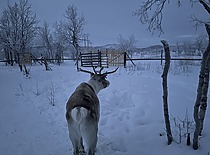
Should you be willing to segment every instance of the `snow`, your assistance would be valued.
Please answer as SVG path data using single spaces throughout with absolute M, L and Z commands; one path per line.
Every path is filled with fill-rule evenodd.
M 196 97 L 196 91 L 198 80 L 199 66 L 194 66 L 189 73 L 181 74 L 177 74 L 171 69 L 168 79 L 169 99 L 169 109 L 173 134 L 175 141 L 171 145 L 167 145 L 164 120 L 163 117 L 162 92 L 162 82 L 161 76 L 162 68 L 159 63 L 154 63 L 144 69 L 127 69 L 121 68 L 114 74 L 108 76 L 108 79 L 111 83 L 109 87 L 103 90 L 98 94 L 101 112 L 99 124 L 98 141 L 96 155 L 159 155 L 208 155 L 210 152 L 209 143 L 210 145 L 210 114 L 207 110 L 203 135 L 199 141 L 200 146 L 198 150 L 193 150 L 192 146 L 186 146 L 185 127 L 182 128 L 182 143 L 178 145 L 179 139 L 179 128 L 175 125 L 174 120 L 178 123 L 188 117 L 191 121 L 193 118 L 193 107 Z M 69 155 L 73 154 L 72 147 L 68 134 L 67 123 L 65 119 L 65 106 L 69 97 L 75 89 L 80 83 L 89 80 L 89 74 L 77 72 L 73 62 L 68 61 L 59 66 L 51 64 L 52 71 L 45 71 L 44 66 L 34 65 L 30 68 L 30 78 L 26 78 L 19 70 L 17 66 L 11 67 L 0 63 L 0 155 Z M 191 142 L 192 143 L 194 124 L 191 124 Z M 54 93 L 54 100 L 49 96 L 53 89 Z M 109 70 L 114 69 L 112 66 Z M 53 107 L 52 103 L 56 104 Z

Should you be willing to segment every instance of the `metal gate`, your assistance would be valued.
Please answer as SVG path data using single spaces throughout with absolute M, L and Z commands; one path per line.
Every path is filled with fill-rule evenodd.
M 98 51 L 96 52 L 80 53 L 81 62 L 81 66 L 84 67 L 106 67 L 107 69 L 108 65 L 108 57 L 107 52 L 104 52 Z
M 117 51 L 110 51 L 108 55 L 109 56 L 108 59 L 108 64 L 111 66 L 124 66 L 125 68 L 126 62 L 126 53 L 125 52 Z
M 99 50 L 96 52 L 80 53 L 81 66 L 84 67 L 103 67 L 108 68 L 110 66 L 124 66 L 125 68 L 126 62 L 126 54 L 125 52 L 115 51 L 107 51 L 109 50 L 103 51 L 99 51 Z

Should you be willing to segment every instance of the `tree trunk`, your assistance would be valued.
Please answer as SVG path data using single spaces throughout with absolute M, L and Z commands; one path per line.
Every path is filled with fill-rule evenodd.
M 169 115 L 168 104 L 168 98 L 167 100 L 168 96 L 167 83 L 167 77 L 170 66 L 170 53 L 169 46 L 167 42 L 168 41 L 163 40 L 161 41 L 164 47 L 165 53 L 165 63 L 164 70 L 162 76 L 163 82 L 162 80 L 163 92 L 163 102 L 164 114 L 166 129 L 168 141 L 168 145 L 170 145 L 173 140 L 173 139 L 171 131 Z
M 7 49 L 6 48 L 4 49 L 5 53 L 6 63 L 6 67 L 8 63 L 9 65 L 10 63 L 10 59 L 9 55 L 8 48 Z
M 72 40 L 72 44 L 76 51 L 76 56 L 74 56 L 76 60 L 75 66 L 76 64 L 77 67 L 77 71 L 79 71 L 79 49 L 78 38 L 75 33 L 74 31 L 73 33 Z
M 199 79 L 199 81 L 197 91 L 197 96 L 196 101 L 194 107 L 194 115 L 195 127 L 196 127 L 194 132 L 193 147 L 196 151 L 198 148 L 198 138 L 202 133 L 203 128 L 203 124 L 205 116 L 207 104 L 207 97 L 209 82 L 209 76 L 210 58 L 210 26 L 206 24 L 205 26 L 209 37 L 209 43 L 207 48 L 203 55 L 200 72 Z
M 9 56 L 10 54 L 10 62 L 12 63 L 10 63 L 12 67 L 14 64 L 12 51 L 11 53 L 11 48 L 9 54 L 10 52 Z
M 29 78 L 29 71 L 24 63 L 23 67 L 24 65 L 24 70 L 27 78 L 28 76 Z

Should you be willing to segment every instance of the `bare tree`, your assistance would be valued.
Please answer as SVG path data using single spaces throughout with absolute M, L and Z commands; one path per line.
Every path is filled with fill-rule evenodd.
M 43 27 L 40 27 L 39 30 L 39 34 L 38 32 L 40 39 L 40 41 L 43 47 L 47 52 L 47 57 L 48 59 L 52 59 L 54 58 L 53 47 L 53 38 L 51 33 L 50 32 L 49 26 L 45 20 L 44 23 Z
M 148 24 L 148 30 L 153 33 L 156 31 L 159 31 L 161 35 L 163 32 L 162 23 L 163 15 L 162 11 L 163 11 L 165 3 L 168 1 L 166 0 L 146 0 L 140 7 L 140 8 L 135 11 L 134 14 L 134 15 L 138 16 L 140 21 L 144 24 Z M 150 12 L 152 12 L 152 16 L 150 18 Z M 153 7 L 155 7 L 154 9 L 153 11 Z
M 176 42 L 176 46 L 177 54 L 179 57 L 183 51 L 182 52 L 181 44 L 178 42 Z
M 7 36 L 11 35 L 10 34 L 10 29 L 8 28 L 9 26 L 9 22 L 8 11 L 6 10 L 4 10 L 0 19 L 0 39 L 3 49 L 4 47 L 5 57 L 6 59 L 9 64 L 10 64 L 10 59 L 9 55 L 10 51 L 9 40 Z
M 53 35 L 54 39 L 54 42 L 56 50 L 56 58 L 58 59 L 58 63 L 60 63 L 63 56 L 63 53 L 64 51 L 67 47 L 67 43 L 65 39 L 66 32 L 65 29 L 65 23 L 62 21 L 58 21 L 60 22 L 56 22 L 53 27 L 54 27 Z
M 129 36 L 128 39 L 125 39 L 121 36 L 123 35 L 119 35 L 118 40 L 120 50 L 124 51 L 122 52 L 127 52 L 131 58 L 133 54 L 133 50 L 135 46 L 136 40 L 134 36 L 134 35 Z
M 53 36 L 55 44 L 59 44 L 58 43 L 61 45 L 65 46 L 66 42 L 67 44 L 66 37 L 65 22 L 61 21 L 57 22 L 56 22 L 53 27 L 54 27 Z M 64 46 L 63 48 L 65 48 Z
M 72 6 L 68 6 L 65 16 L 67 20 L 66 26 L 66 30 L 67 34 L 66 35 L 66 39 L 69 43 L 73 45 L 76 50 L 76 59 L 78 59 L 79 49 L 79 41 L 83 38 L 83 34 L 82 33 L 85 23 L 85 18 L 83 16 L 79 17 L 77 9 L 74 5 L 70 5 Z
M 27 49 L 30 45 L 30 43 L 34 37 L 36 33 L 36 25 L 38 22 L 36 19 L 36 14 L 35 14 L 31 11 L 31 7 L 28 3 L 28 0 L 20 0 L 19 3 L 15 3 L 13 7 L 10 3 L 7 8 L 3 12 L 2 16 L 0 18 L 0 41 L 3 46 L 5 50 L 4 49 L 7 58 L 11 57 L 10 58 L 12 64 L 13 63 L 13 59 L 16 59 L 18 53 L 26 53 Z
M 67 40 L 68 42 L 68 38 L 66 41 L 66 32 L 65 25 L 66 23 L 64 21 L 60 20 L 61 21 L 57 22 L 53 25 L 54 29 L 53 34 L 54 37 L 56 42 L 62 42 L 63 45 Z
M 16 55 L 16 54 L 18 50 L 19 38 L 20 40 L 19 33 L 19 20 L 18 22 L 19 16 L 18 18 L 19 9 L 17 3 L 15 3 L 14 6 L 8 5 L 8 9 L 4 10 L 2 15 L 0 19 L 0 38 L 2 45 L 4 48 L 5 56 L 9 64 L 13 65 L 13 56 Z
M 195 45 L 197 49 L 200 54 L 204 52 L 205 47 L 207 47 L 207 35 L 206 34 L 202 34 L 198 36 L 195 41 Z
M 195 53 L 194 49 L 193 51 L 192 43 L 189 41 L 184 41 L 183 44 L 183 51 L 185 55 L 189 56 L 193 56 Z

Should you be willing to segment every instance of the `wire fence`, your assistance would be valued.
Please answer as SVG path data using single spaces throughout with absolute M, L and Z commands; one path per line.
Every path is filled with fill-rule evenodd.
M 164 61 L 166 60 L 163 58 L 128 58 L 124 59 L 124 64 L 127 64 L 125 63 L 131 61 L 133 64 L 138 61 L 160 61 L 162 65 L 163 60 Z M 76 61 L 76 59 L 70 58 L 54 59 L 48 59 L 46 58 L 45 60 L 50 62 L 54 62 L 61 61 L 61 62 L 68 61 Z M 178 61 L 176 60 L 183 61 L 200 61 L 203 59 L 199 58 L 171 58 L 171 60 L 173 60 Z M 40 58 L 32 58 L 31 60 L 35 62 L 37 61 L 41 61 L 44 59 Z M 8 63 L 8 60 L 0 60 L 0 62 L 7 63 Z M 15 62 L 15 60 L 12 61 Z

